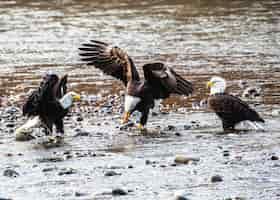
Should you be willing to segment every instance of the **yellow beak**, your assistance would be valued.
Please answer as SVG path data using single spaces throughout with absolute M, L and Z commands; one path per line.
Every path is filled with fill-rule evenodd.
M 212 87 L 213 85 L 213 83 L 209 81 L 208 80 L 206 87 L 208 89 Z
M 79 95 L 75 95 L 73 98 L 74 101 L 80 101 L 81 100 L 81 96 Z
M 122 122 L 123 124 L 128 122 L 130 116 L 130 112 L 125 112 L 125 114 L 124 114 Z

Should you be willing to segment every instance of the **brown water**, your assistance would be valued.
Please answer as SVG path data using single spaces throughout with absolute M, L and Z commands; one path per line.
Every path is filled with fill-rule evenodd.
M 130 1 L 110 0 L 80 1 L 68 0 L 46 1 L 8 1 L 0 1 L 0 96 L 11 96 L 24 93 L 37 86 L 43 74 L 50 70 L 62 74 L 69 74 L 70 88 L 88 94 L 105 93 L 118 93 L 122 87 L 120 83 L 90 67 L 81 64 L 78 55 L 78 48 L 80 44 L 91 39 L 99 40 L 114 44 L 126 50 L 136 63 L 140 72 L 142 65 L 148 62 L 161 61 L 171 66 L 186 78 L 194 83 L 196 90 L 193 98 L 187 101 L 178 97 L 175 102 L 190 106 L 191 102 L 206 97 L 205 83 L 212 75 L 221 75 L 227 79 L 230 92 L 241 93 L 242 89 L 238 86 L 239 80 L 246 80 L 250 86 L 258 86 L 262 88 L 262 96 L 257 100 L 259 104 L 258 109 L 268 122 L 266 133 L 251 132 L 247 134 L 220 136 L 212 135 L 218 131 L 221 124 L 213 123 L 213 116 L 208 113 L 173 114 L 151 118 L 150 126 L 165 126 L 167 122 L 176 126 L 183 136 L 175 137 L 173 133 L 166 136 L 153 138 L 141 136 L 129 136 L 127 132 L 120 136 L 115 127 L 120 122 L 111 116 L 89 119 L 94 122 L 100 120 L 110 122 L 100 127 L 93 125 L 87 121 L 81 125 L 71 121 L 66 125 L 69 136 L 66 140 L 70 145 L 54 151 L 98 151 L 108 153 L 103 150 L 113 145 L 127 148 L 124 152 L 108 154 L 104 157 L 88 158 L 77 158 L 56 164 L 50 163 L 38 164 L 37 158 L 53 156 L 53 151 L 33 149 L 29 143 L 16 143 L 13 139 L 13 134 L 5 132 L 5 127 L 0 129 L 1 141 L 0 148 L 1 152 L 24 153 L 24 156 L 5 157 L 0 155 L 2 164 L 1 171 L 8 166 L 16 169 L 23 175 L 17 179 L 0 178 L 0 196 L 20 199 L 78 199 L 72 195 L 76 190 L 91 194 L 79 199 L 108 199 L 112 196 L 101 195 L 103 191 L 119 186 L 134 190 L 131 194 L 119 199 L 169 199 L 175 190 L 185 189 L 191 199 L 222 199 L 239 196 L 249 199 L 280 199 L 279 192 L 280 185 L 279 162 L 268 161 L 269 156 L 274 153 L 279 154 L 279 117 L 270 117 L 267 113 L 273 108 L 279 108 L 280 92 L 280 2 L 276 0 L 257 1 L 243 0 L 226 1 L 222 0 L 181 0 Z M 169 166 L 176 154 L 193 155 L 202 158 L 198 164 L 175 167 Z M 72 166 L 78 170 L 78 174 L 65 177 L 42 172 L 43 168 L 55 166 L 59 168 Z M 105 179 L 103 174 L 111 164 L 126 168 L 131 164 L 135 167 L 130 170 L 119 169 L 124 175 Z M 71 123 L 81 127 L 95 135 L 86 139 L 72 137 L 75 133 L 70 127 Z M 196 119 L 202 123 L 201 129 L 182 130 L 182 126 Z M 214 185 L 209 182 L 210 175 L 222 174 L 225 180 L 222 184 Z M 146 159 L 155 160 L 158 164 L 154 167 L 145 164 Z M 231 155 L 228 159 L 222 156 L 223 150 L 230 150 Z M 175 103 L 172 98 L 168 103 Z M 162 163 L 166 168 L 160 167 Z
M 109 80 L 108 85 L 110 90 L 112 82 L 110 77 L 105 77 L 96 69 L 80 65 L 77 49 L 81 43 L 93 39 L 105 41 L 119 46 L 129 53 L 141 71 L 141 65 L 148 62 L 161 61 L 173 67 L 187 78 L 195 83 L 196 91 L 195 96 L 205 97 L 204 85 L 206 80 L 215 74 L 224 76 L 228 80 L 231 92 L 237 92 L 241 89 L 237 86 L 238 80 L 248 80 L 249 85 L 257 85 L 262 87 L 264 91 L 263 103 L 267 105 L 278 104 L 280 97 L 279 93 L 280 67 L 280 3 L 276 1 L 172 1 L 87 1 L 78 1 L 63 0 L 59 1 L 0 1 L 0 8 L 0 86 L 0 94 L 8 94 L 12 92 L 26 92 L 31 87 L 36 86 L 42 74 L 49 70 L 64 74 L 70 74 L 70 80 L 73 84 L 74 89 L 91 93 L 98 92 L 100 81 Z

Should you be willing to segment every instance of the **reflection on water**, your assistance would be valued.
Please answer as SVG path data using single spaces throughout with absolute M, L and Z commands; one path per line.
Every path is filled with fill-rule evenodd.
M 172 66 L 195 84 L 196 90 L 195 98 L 205 97 L 205 81 L 215 74 L 223 75 L 229 82 L 230 89 L 234 92 L 240 92 L 238 85 L 239 80 L 248 80 L 249 85 L 257 85 L 262 87 L 264 92 L 263 103 L 267 105 L 279 103 L 280 57 L 280 2 L 275 0 L 261 1 L 243 1 L 203 0 L 197 1 L 185 0 L 169 1 L 165 0 L 149 1 L 114 0 L 82 1 L 63 0 L 51 1 L 30 1 L 0 1 L 0 94 L 4 95 L 17 92 L 26 92 L 37 84 L 42 74 L 49 70 L 56 71 L 61 74 L 68 73 L 70 77 L 70 81 L 75 90 L 80 90 L 90 93 L 100 92 L 100 81 L 106 80 L 106 87 L 110 90 L 112 84 L 116 82 L 109 77 L 103 77 L 98 70 L 80 64 L 77 49 L 80 43 L 92 38 L 109 42 L 126 49 L 139 67 L 147 62 L 162 61 Z M 113 89 L 118 91 L 121 87 L 120 84 Z

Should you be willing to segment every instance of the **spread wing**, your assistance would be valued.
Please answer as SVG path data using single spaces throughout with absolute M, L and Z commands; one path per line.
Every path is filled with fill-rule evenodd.
M 221 118 L 222 121 L 228 124 L 234 124 L 245 120 L 256 121 L 264 122 L 264 121 L 255 110 L 251 108 L 248 104 L 237 97 L 227 94 L 220 94 L 216 95 L 213 95 L 208 98 L 208 103 L 209 107 L 215 111 L 217 115 Z
M 175 71 L 161 63 L 150 63 L 152 64 L 147 64 L 143 66 L 144 75 L 146 80 L 152 88 L 152 92 L 155 99 L 159 99 L 166 98 L 170 96 L 170 94 L 189 95 L 193 92 L 193 87 L 191 83 L 176 73 Z
M 126 85 L 131 80 L 140 80 L 139 75 L 135 66 L 131 58 L 127 54 L 126 52 L 121 49 L 117 47 L 111 47 L 107 44 L 99 41 L 92 40 L 88 43 L 84 44 L 83 43 L 81 48 L 79 48 L 80 52 L 81 60 L 86 62 L 89 65 L 93 65 L 97 68 L 102 70 L 105 74 L 110 75 L 122 81 Z

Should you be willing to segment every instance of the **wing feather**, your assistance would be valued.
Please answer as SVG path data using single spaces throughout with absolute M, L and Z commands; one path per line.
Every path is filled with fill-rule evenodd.
M 182 95 L 190 95 L 193 91 L 193 87 L 191 83 L 176 73 L 175 71 L 161 63 L 151 63 L 143 66 L 144 75 L 146 80 L 152 86 L 153 94 L 155 99 L 160 99 L 169 97 L 171 93 Z
M 126 85 L 131 80 L 140 80 L 140 78 L 136 68 L 131 58 L 127 54 L 126 52 L 121 49 L 117 47 L 111 47 L 106 43 L 99 41 L 94 40 L 90 40 L 90 43 L 82 44 L 82 47 L 78 49 L 82 52 L 79 55 L 81 56 L 81 60 L 87 63 L 87 65 L 93 65 L 97 68 L 101 70 L 106 74 L 114 77 L 121 80 Z

